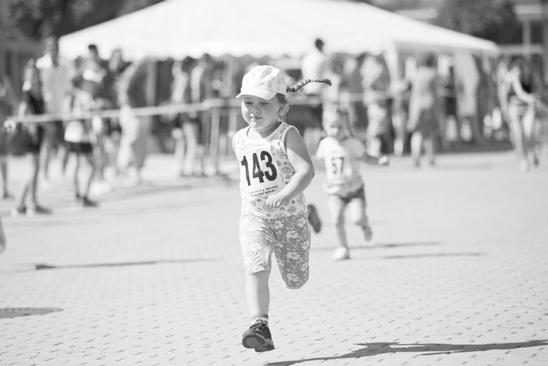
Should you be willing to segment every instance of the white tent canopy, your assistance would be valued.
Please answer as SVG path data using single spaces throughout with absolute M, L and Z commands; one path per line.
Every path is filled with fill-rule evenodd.
M 85 54 L 87 44 L 96 43 L 104 56 L 109 55 L 115 48 L 120 48 L 126 56 L 135 58 L 144 56 L 169 57 L 198 56 L 206 52 L 215 55 L 225 54 L 240 55 L 248 54 L 256 56 L 271 55 L 276 56 L 287 55 L 299 57 L 310 49 L 313 38 L 320 37 L 326 41 L 326 50 L 355 53 L 365 51 L 377 52 L 387 48 L 423 50 L 438 52 L 465 50 L 491 54 L 497 52 L 497 46 L 492 42 L 406 18 L 369 5 L 353 3 L 340 0 L 167 0 L 161 3 L 127 15 L 62 37 L 60 43 L 62 53 L 70 58 Z

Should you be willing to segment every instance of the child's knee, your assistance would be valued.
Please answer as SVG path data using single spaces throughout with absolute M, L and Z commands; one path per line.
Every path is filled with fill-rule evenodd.
M 359 226 L 363 226 L 366 224 L 366 220 L 364 215 L 358 214 L 351 216 L 350 223 L 353 225 Z
M 298 289 L 305 285 L 307 283 L 308 279 L 308 272 L 300 276 L 291 275 L 291 274 L 283 278 L 286 285 L 287 288 L 292 289 Z
M 298 289 L 304 286 L 308 280 L 308 278 L 302 281 L 296 282 L 287 282 L 286 284 L 287 288 L 292 289 Z

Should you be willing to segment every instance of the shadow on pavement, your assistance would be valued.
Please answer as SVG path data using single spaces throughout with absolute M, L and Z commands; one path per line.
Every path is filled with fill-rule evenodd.
M 44 270 L 67 269 L 92 268 L 101 267 L 120 267 L 129 266 L 150 265 L 161 264 L 180 263 L 209 262 L 214 261 L 217 259 L 199 258 L 194 259 L 164 260 L 145 261 L 125 262 L 103 263 L 70 264 L 55 265 L 42 263 L 32 265 L 33 270 Z
M 460 257 L 481 256 L 485 254 L 478 252 L 457 252 L 455 253 L 423 253 L 417 254 L 401 255 L 397 255 L 383 256 L 382 259 L 401 259 L 418 258 L 422 258 L 445 257 Z
M 0 319 L 9 319 L 19 317 L 35 315 L 42 315 L 54 312 L 58 312 L 64 310 L 60 308 L 54 308 L 42 307 L 40 308 L 0 308 Z
M 356 358 L 354 359 L 382 354 L 393 353 L 404 353 L 402 352 L 417 353 L 423 356 L 445 354 L 486 351 L 493 350 L 504 350 L 533 347 L 538 347 L 548 345 L 548 341 L 544 340 L 530 340 L 532 341 L 509 343 L 469 344 L 401 344 L 392 342 L 359 343 L 358 346 L 364 346 L 364 347 L 343 355 L 310 358 L 294 360 L 266 363 L 265 365 L 274 366 L 288 366 L 311 361 L 321 361 L 338 360 Z
M 452 164 L 449 162 L 445 162 L 443 163 L 435 166 L 436 169 L 445 170 L 488 170 L 492 168 L 493 168 L 493 164 L 489 163 L 471 163 L 465 164 L 461 163 L 457 164 Z
M 110 201 L 121 201 L 126 199 L 130 199 L 136 196 L 143 196 L 161 193 L 165 193 L 189 190 L 191 189 L 209 187 L 221 186 L 230 187 L 234 185 L 235 181 L 224 175 L 220 175 L 218 176 L 181 179 L 181 182 L 168 182 L 168 183 L 149 181 L 145 181 L 138 186 L 128 187 L 120 187 L 116 188 L 111 192 L 104 195 Z
M 351 250 L 378 249 L 382 249 L 401 248 L 421 246 L 432 246 L 441 245 L 441 242 L 433 241 L 419 241 L 415 242 L 411 242 L 391 243 L 384 243 L 380 242 L 375 244 L 368 245 L 354 246 L 350 246 Z M 334 246 L 327 247 L 312 247 L 312 250 L 319 251 L 330 251 L 338 247 Z

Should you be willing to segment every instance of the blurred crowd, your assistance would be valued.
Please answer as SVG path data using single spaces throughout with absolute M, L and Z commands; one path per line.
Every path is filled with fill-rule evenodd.
M 88 44 L 87 54 L 70 61 L 61 58 L 57 38 L 46 39 L 44 56 L 30 60 L 26 66 L 21 90 L 15 90 L 7 75 L 0 75 L 0 167 L 3 199 L 15 199 L 13 214 L 49 213 L 50 209 L 41 205 L 38 198 L 38 181 L 48 184 L 58 177 L 52 177 L 51 161 L 56 161 L 61 168 L 62 179 L 71 181 L 76 202 L 86 207 L 95 207 L 98 203 L 90 197 L 91 185 L 108 187 L 112 179 L 123 179 L 131 184 L 139 184 L 151 140 L 159 151 L 174 153 L 180 177 L 220 174 L 219 161 L 231 155 L 229 138 L 243 124 L 234 97 L 239 91 L 243 74 L 255 65 L 269 63 L 284 69 L 290 84 L 302 79 L 330 79 L 332 86 L 312 82 L 291 98 L 292 105 L 286 121 L 298 127 L 312 154 L 323 136 L 322 114 L 327 105 L 336 105 L 347 110 L 352 133 L 365 143 L 369 154 L 411 154 L 413 165 L 420 166 L 424 155 L 428 164 L 435 165 L 435 153 L 464 144 L 486 145 L 492 141 L 512 141 L 524 170 L 539 165 L 541 128 L 545 117 L 543 81 L 534 65 L 522 58 L 412 54 L 401 57 L 395 65 L 386 54 L 363 53 L 352 55 L 326 52 L 323 40 L 316 39 L 302 59 L 213 56 L 205 54 L 198 58 L 125 61 L 121 50 L 115 50 L 108 60 L 101 57 L 99 45 Z M 16 195 L 9 188 L 7 159 L 9 155 L 26 156 L 29 160 L 28 177 Z M 31 115 L 48 115 L 42 120 L 29 121 Z

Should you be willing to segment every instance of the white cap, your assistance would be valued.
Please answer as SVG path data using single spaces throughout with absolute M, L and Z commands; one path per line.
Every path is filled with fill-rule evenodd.
M 239 98 L 245 95 L 255 96 L 267 100 L 271 99 L 278 93 L 286 95 L 286 85 L 283 73 L 278 69 L 272 66 L 264 65 L 260 65 L 254 67 L 243 76 L 241 91 L 235 98 Z

